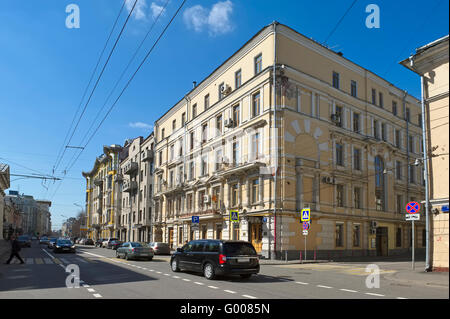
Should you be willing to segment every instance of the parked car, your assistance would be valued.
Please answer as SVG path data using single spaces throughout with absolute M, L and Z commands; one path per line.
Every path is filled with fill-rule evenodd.
M 152 242 L 148 245 L 154 250 L 154 254 L 157 255 L 170 255 L 171 253 L 170 247 L 169 244 L 161 242 Z
M 107 248 L 109 243 L 112 241 L 118 240 L 118 238 L 107 238 L 109 239 L 104 239 L 103 243 L 102 241 L 102 246 L 100 247 L 104 248 Z
M 47 246 L 49 242 L 49 238 L 47 237 L 41 237 L 39 243 L 42 244 L 47 244 Z
M 119 258 L 125 258 L 126 260 L 133 259 L 143 259 L 152 260 L 154 255 L 153 249 L 147 245 L 136 242 L 126 242 L 116 249 L 116 257 Z
M 59 238 L 55 237 L 50 237 L 48 244 L 48 248 L 51 249 L 53 248 L 54 244 L 57 240 Z
M 123 243 L 123 242 L 118 240 L 114 240 L 109 242 L 107 248 L 110 249 L 117 250 L 117 248 L 121 246 Z
M 66 239 L 57 239 L 53 246 L 53 251 L 54 253 L 63 252 L 68 252 L 75 253 L 75 247 L 74 243 L 70 240 Z
M 18 241 L 20 246 L 23 247 L 31 247 L 31 240 L 29 236 L 25 235 L 20 235 L 22 236 L 18 236 L 17 241 Z
M 32 240 L 37 240 L 37 237 L 36 236 L 32 236 L 31 239 Z
M 259 273 L 260 267 L 257 252 L 251 243 L 244 241 L 214 240 L 193 240 L 177 250 L 172 254 L 170 262 L 172 271 L 177 272 L 181 270 L 189 270 L 203 273 L 205 277 L 210 280 L 215 278 L 216 275 L 239 275 L 243 278 L 249 278 L 253 274 Z
M 84 245 L 94 245 L 94 241 L 92 239 L 88 238 L 84 241 Z

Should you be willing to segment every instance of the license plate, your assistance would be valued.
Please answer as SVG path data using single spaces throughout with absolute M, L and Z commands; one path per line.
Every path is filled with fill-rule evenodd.
M 248 258 L 239 258 L 236 260 L 240 263 L 248 262 L 251 260 Z
M 63 248 L 63 250 L 69 250 L 69 248 Z
M 141 253 L 141 256 L 148 256 L 150 254 L 145 253 Z

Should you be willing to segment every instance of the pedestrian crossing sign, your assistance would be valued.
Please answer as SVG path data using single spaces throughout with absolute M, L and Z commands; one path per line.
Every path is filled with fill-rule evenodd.
M 306 209 L 302 209 L 301 216 L 301 220 L 302 222 L 309 221 L 310 221 L 310 208 L 304 208 Z
M 233 222 L 239 222 L 239 214 L 237 210 L 233 210 L 231 211 L 230 212 L 230 221 Z

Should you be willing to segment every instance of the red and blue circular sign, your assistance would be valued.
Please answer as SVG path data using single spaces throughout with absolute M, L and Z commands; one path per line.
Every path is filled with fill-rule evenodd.
M 310 224 L 307 222 L 303 222 L 302 227 L 303 225 L 303 230 L 309 230 Z
M 419 203 L 415 202 L 409 202 L 406 206 L 406 211 L 410 214 L 414 214 L 419 213 L 420 209 L 420 207 Z

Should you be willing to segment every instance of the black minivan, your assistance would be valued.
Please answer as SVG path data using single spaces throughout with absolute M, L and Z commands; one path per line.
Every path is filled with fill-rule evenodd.
M 257 252 L 251 243 L 244 241 L 220 240 L 193 240 L 186 244 L 182 248 L 178 248 L 171 257 L 170 263 L 172 271 L 177 272 L 181 270 L 189 270 L 203 273 L 206 279 L 214 279 L 216 275 L 239 275 L 243 278 L 248 278 L 253 274 L 258 274 L 260 267 Z

